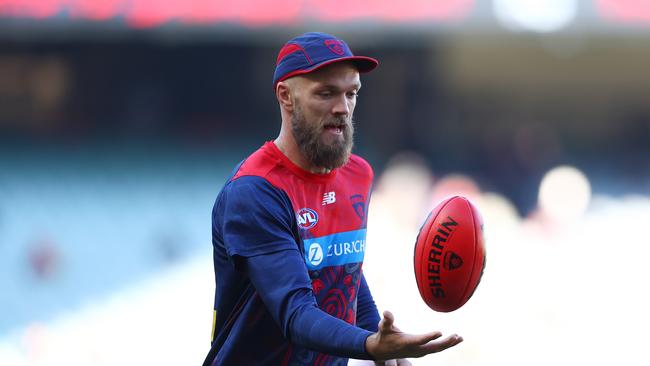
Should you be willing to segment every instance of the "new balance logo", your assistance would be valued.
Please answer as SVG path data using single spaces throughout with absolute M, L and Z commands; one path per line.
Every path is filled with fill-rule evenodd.
M 326 205 L 331 204 L 336 202 L 335 192 L 328 192 L 324 194 L 322 202 L 322 205 Z

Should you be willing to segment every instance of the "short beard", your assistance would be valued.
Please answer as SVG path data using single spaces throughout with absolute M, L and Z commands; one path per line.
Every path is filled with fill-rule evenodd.
M 348 120 L 342 117 L 336 118 L 326 121 L 322 124 L 314 125 L 310 125 L 306 120 L 300 107 L 297 104 L 292 114 L 292 132 L 299 148 L 308 161 L 315 166 L 331 170 L 345 165 L 350 157 L 353 146 L 353 142 L 354 128 L 352 118 Z M 343 130 L 343 141 L 328 145 L 321 140 L 324 125 L 333 121 L 346 124 Z

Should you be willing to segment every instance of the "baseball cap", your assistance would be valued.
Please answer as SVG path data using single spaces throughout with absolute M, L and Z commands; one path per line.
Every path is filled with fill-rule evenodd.
M 276 87 L 277 83 L 297 75 L 307 74 L 320 68 L 333 63 L 343 61 L 352 61 L 357 67 L 359 72 L 363 73 L 371 71 L 377 67 L 378 61 L 374 58 L 363 56 L 355 56 L 344 41 L 326 33 L 318 32 L 309 32 L 296 37 L 289 41 L 283 46 L 278 55 L 273 80 L 273 86 Z

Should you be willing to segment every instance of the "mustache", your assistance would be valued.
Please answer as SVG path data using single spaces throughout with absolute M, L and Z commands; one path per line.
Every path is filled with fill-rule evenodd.
M 328 127 L 332 126 L 337 127 L 349 127 L 353 126 L 354 121 L 351 117 L 345 118 L 347 117 L 335 117 L 324 121 L 321 125 L 321 127 Z

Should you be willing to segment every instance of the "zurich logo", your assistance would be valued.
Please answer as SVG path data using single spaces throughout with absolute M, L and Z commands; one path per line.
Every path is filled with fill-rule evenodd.
M 365 251 L 365 245 L 366 229 L 357 230 L 332 234 L 315 238 L 303 238 L 302 245 L 303 245 L 305 262 L 309 270 L 318 270 L 326 267 L 346 265 L 354 263 L 359 263 L 363 262 Z
M 322 248 L 320 244 L 316 243 L 312 243 L 309 247 L 307 255 L 307 258 L 311 265 L 316 266 L 318 266 L 323 261 L 324 257 L 323 249 Z
M 313 227 L 317 224 L 318 220 L 318 215 L 313 209 L 307 208 L 302 208 L 297 212 L 296 216 L 297 222 L 300 228 L 305 229 L 309 229 Z

